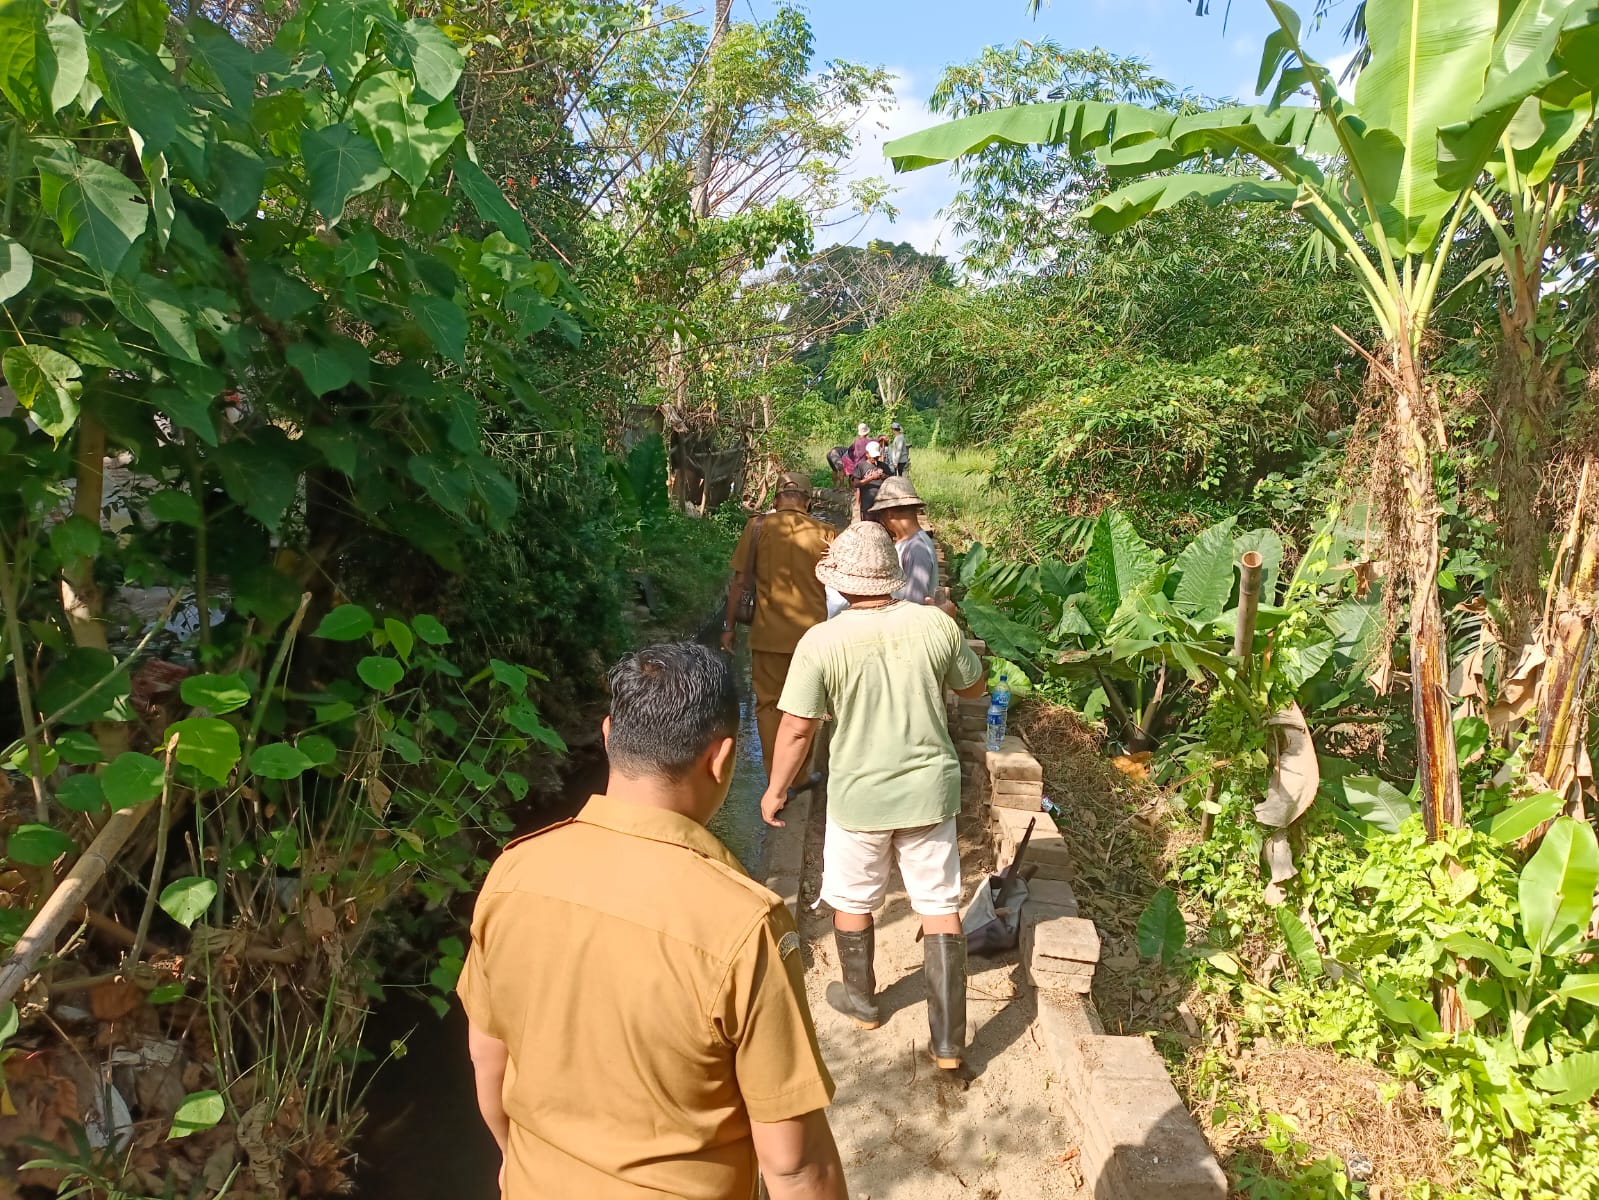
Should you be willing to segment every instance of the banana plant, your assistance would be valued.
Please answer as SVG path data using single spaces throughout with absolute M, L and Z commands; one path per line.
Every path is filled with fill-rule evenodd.
M 1054 143 L 1098 158 L 1113 179 L 1129 181 L 1085 210 L 1087 222 L 1102 233 L 1122 230 L 1148 215 L 1192 198 L 1210 205 L 1258 201 L 1292 207 L 1327 237 L 1358 277 L 1384 339 L 1373 353 L 1357 345 L 1381 386 L 1385 429 L 1383 467 L 1401 499 L 1387 514 L 1390 553 L 1408 590 L 1412 709 L 1416 727 L 1422 812 L 1430 835 L 1464 820 L 1447 690 L 1448 652 L 1437 581 L 1440 555 L 1435 457 L 1447 447 L 1437 399 L 1426 383 L 1425 346 L 1441 278 L 1484 170 L 1524 150 L 1527 105 L 1540 106 L 1534 163 L 1548 160 L 1547 147 L 1593 119 L 1592 82 L 1599 74 L 1599 3 L 1589 0 L 1370 0 L 1364 13 L 1371 58 L 1358 77 L 1352 101 L 1341 96 L 1334 75 L 1305 51 L 1298 14 L 1280 0 L 1266 0 L 1279 28 L 1267 39 L 1258 84 L 1269 103 L 1190 114 L 1155 113 L 1128 104 L 1041 103 L 981 114 L 890 142 L 884 149 L 898 170 L 916 169 L 1002 144 Z M 1230 160 L 1252 161 L 1260 177 L 1215 170 Z M 1284 103 L 1306 88 L 1314 106 Z

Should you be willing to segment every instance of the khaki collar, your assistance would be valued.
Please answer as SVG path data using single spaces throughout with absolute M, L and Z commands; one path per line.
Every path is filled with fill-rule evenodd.
M 626 835 L 684 848 L 744 873 L 744 868 L 725 846 L 703 826 L 677 813 L 618 800 L 603 794 L 594 794 L 577 816 L 576 820 Z

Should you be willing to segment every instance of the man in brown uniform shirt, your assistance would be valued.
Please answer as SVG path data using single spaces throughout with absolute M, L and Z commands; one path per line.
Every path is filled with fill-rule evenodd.
M 807 479 L 791 472 L 780 477 L 774 511 L 750 520 L 742 534 L 732 561 L 734 576 L 724 623 L 723 648 L 731 653 L 736 635 L 732 619 L 753 570 L 757 599 L 749 637 L 752 683 L 756 701 L 756 716 L 764 763 L 770 771 L 775 737 L 782 716 L 777 707 L 796 645 L 807 629 L 826 620 L 826 596 L 814 570 L 838 531 L 833 527 L 808 515 L 810 489 Z
M 750 879 L 704 824 L 720 807 L 731 783 L 738 708 L 730 664 L 710 648 L 681 644 L 652 647 L 624 659 L 611 673 L 612 709 L 603 726 L 612 769 L 606 795 L 594 796 L 576 818 L 512 843 L 491 870 L 475 908 L 470 951 L 457 989 L 467 1013 L 480 1108 L 504 1155 L 504 1200 L 615 1200 L 667 1196 L 701 1200 L 750 1200 L 760 1171 L 774 1200 L 848 1200 L 841 1167 L 825 1112 L 834 1088 L 819 1052 L 805 997 L 798 935 L 783 901 Z

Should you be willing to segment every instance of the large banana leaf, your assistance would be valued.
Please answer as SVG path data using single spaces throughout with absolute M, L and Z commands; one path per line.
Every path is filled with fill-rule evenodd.
M 1556 108 L 1570 111 L 1599 78 L 1599 37 L 1593 33 L 1599 22 L 1599 4 L 1592 0 L 1519 0 L 1501 23 L 1493 43 L 1482 91 L 1468 115 L 1439 129 L 1438 180 L 1444 188 L 1461 189 L 1473 183 L 1486 164 L 1500 153 L 1500 140 L 1518 117 L 1524 122 L 1539 112 L 1536 103 L 1528 115 L 1528 99 L 1542 97 Z M 1539 181 L 1538 167 L 1528 164 L 1522 172 L 1534 183 Z M 1512 137 L 1522 150 L 1532 144 L 1524 137 Z
M 1165 210 L 1190 199 L 1196 199 L 1211 207 L 1240 202 L 1270 203 L 1285 206 L 1293 204 L 1301 191 L 1296 183 L 1243 178 L 1235 175 L 1179 174 L 1140 179 L 1105 196 L 1086 210 L 1086 221 L 1101 233 L 1113 233 L 1128 228 L 1152 213 Z
M 887 142 L 883 150 L 898 171 L 910 171 L 978 153 L 992 145 L 1056 145 L 1066 147 L 1072 155 L 1085 155 L 1110 143 L 1114 137 L 1156 130 L 1171 121 L 1171 114 L 1153 112 L 1131 104 L 1091 102 L 1039 103 L 992 110 L 956 120 Z
M 1570 818 L 1559 818 L 1549 828 L 1535 855 L 1524 867 L 1519 878 L 1518 897 L 1525 941 L 1539 954 L 1558 953 L 1582 943 L 1591 918 L 1593 897 L 1599 882 L 1599 843 L 1590 824 Z
M 1438 182 L 1438 129 L 1460 120 L 1479 98 L 1492 53 L 1498 17 L 1497 0 L 1368 0 L 1365 17 L 1373 57 L 1357 78 L 1354 107 L 1370 136 L 1374 127 L 1394 135 L 1398 157 L 1393 169 L 1370 173 L 1363 183 L 1394 248 L 1407 253 L 1424 253 L 1435 244 L 1443 222 L 1459 198 L 1459 188 L 1446 188 Z

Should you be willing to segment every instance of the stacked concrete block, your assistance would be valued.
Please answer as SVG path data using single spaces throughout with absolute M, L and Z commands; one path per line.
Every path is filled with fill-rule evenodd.
M 1048 814 L 1001 807 L 991 807 L 990 818 L 997 861 L 1007 864 L 1013 857 L 1031 821 L 1034 825 L 1024 862 L 1035 869 L 1034 878 L 1070 882 L 1074 876 L 1070 855 L 1058 828 Z
M 1100 1200 L 1224 1200 L 1227 1190 L 1226 1176 L 1172 1085 L 1163 1060 L 1146 1038 L 1073 1033 L 1069 1022 L 1047 1018 L 1041 1021 L 1045 1043 L 1065 1083 L 1067 1096 L 1083 1128 L 1082 1167 L 1088 1189 Z
M 1017 736 L 1007 735 L 1000 750 L 985 752 L 990 802 L 993 806 L 1033 812 L 1041 811 L 1043 792 L 1042 767 Z
M 1100 940 L 1093 922 L 1075 917 L 1047 916 L 1030 902 L 1024 909 L 1023 962 L 1029 978 L 1037 987 L 1048 988 L 1056 987 L 1080 994 L 1089 994 L 1100 955 Z

